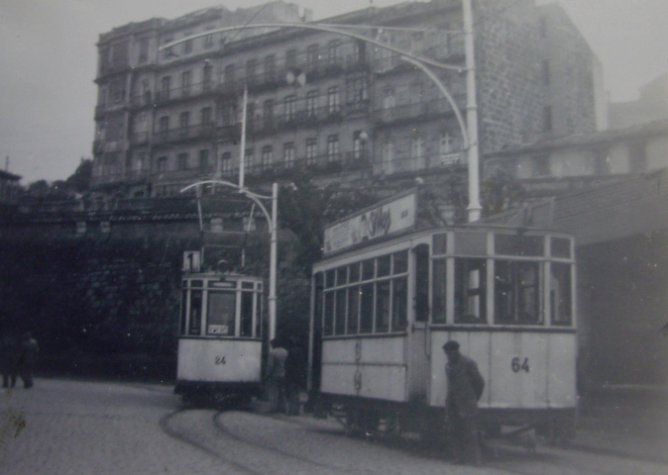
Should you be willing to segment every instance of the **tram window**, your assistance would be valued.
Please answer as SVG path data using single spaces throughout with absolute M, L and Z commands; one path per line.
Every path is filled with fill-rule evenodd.
M 377 263 L 377 277 L 381 277 L 390 275 L 391 269 L 391 255 L 385 255 L 387 256 L 382 256 L 378 258 Z
M 236 292 L 209 292 L 207 306 L 207 334 L 217 334 L 235 336 Z
M 394 254 L 394 266 L 393 273 L 395 274 L 406 273 L 408 268 L 408 251 L 402 251 Z
M 486 272 L 486 262 L 482 259 L 457 259 L 455 262 L 455 323 L 486 323 L 486 294 L 485 290 Z
M 552 237 L 551 240 L 551 254 L 553 257 L 566 258 L 571 258 L 571 240 L 564 238 L 556 238 Z
M 336 270 L 336 284 L 337 286 L 346 285 L 347 283 L 347 272 L 348 270 L 346 266 L 342 267 L 341 267 Z
M 360 263 L 356 263 L 349 266 L 349 279 L 350 283 L 358 282 L 360 278 Z
M 263 303 L 262 294 L 258 293 L 257 296 L 257 305 L 255 323 L 255 338 L 262 338 L 263 312 Z
M 376 282 L 376 315 L 375 330 L 377 333 L 389 331 L 390 309 L 390 281 Z
M 188 291 L 186 290 L 182 290 L 181 309 L 180 333 L 180 335 L 186 335 L 187 315 L 187 301 Z
M 241 281 L 241 288 L 244 289 L 253 289 L 254 287 L 254 283 L 252 282 Z
M 404 331 L 407 326 L 407 277 L 393 279 L 392 307 L 393 311 L 392 326 L 392 331 Z
M 325 286 L 327 288 L 332 288 L 335 284 L 335 270 L 328 270 L 325 275 L 326 279 Z
M 434 234 L 432 240 L 433 238 L 432 250 L 433 248 L 433 254 L 438 255 L 445 254 L 447 249 L 447 233 L 440 233 L 438 234 Z
M 253 323 L 253 302 L 254 292 L 241 292 L 241 304 L 240 327 L 240 337 L 252 337 Z
M 373 279 L 375 274 L 375 259 L 369 259 L 362 262 L 362 280 L 368 280 Z
M 203 295 L 201 290 L 191 290 L 190 303 L 189 326 L 188 335 L 200 335 L 201 331 L 201 323 Z
M 192 280 L 191 283 L 191 287 L 203 287 L 203 280 Z
M 446 283 L 447 261 L 444 259 L 435 259 L 433 263 L 433 323 L 444 323 L 446 320 Z
M 335 335 L 342 335 L 345 333 L 346 323 L 347 294 L 347 289 L 342 289 L 337 291 L 336 292 L 336 306 L 335 329 Z
M 551 270 L 550 304 L 551 308 L 552 323 L 556 325 L 568 325 L 572 324 L 572 298 L 571 294 L 572 290 L 571 281 L 571 268 L 569 264 L 551 263 Z
M 429 250 L 428 245 L 424 244 L 416 247 L 414 252 L 416 261 L 415 289 L 415 320 L 419 322 L 427 322 L 429 313 Z
M 529 236 L 510 234 L 495 234 L 495 253 L 499 255 L 520 256 L 544 256 L 544 236 Z
M 355 334 L 358 332 L 359 312 L 360 290 L 361 289 L 357 286 L 349 288 L 348 301 L 348 310 L 347 333 L 350 334 Z
M 313 320 L 314 329 L 313 330 L 314 334 L 320 334 L 323 330 L 322 323 L 323 325 L 323 273 L 318 271 L 315 275 L 313 280 L 315 289 L 315 300 Z M 258 315 L 262 315 L 261 311 L 258 311 Z M 259 332 L 255 335 L 259 336 Z M 263 298 L 259 300 L 262 302 Z
M 323 331 L 325 336 L 329 336 L 333 335 L 334 327 L 333 329 L 334 307 L 334 292 L 326 292 L 325 295 L 325 299 L 324 318 Z
M 533 324 L 542 323 L 540 305 L 539 264 L 535 262 L 522 262 L 498 260 L 495 263 L 495 322 L 502 324 Z
M 373 330 L 373 311 L 374 307 L 373 302 L 374 297 L 373 284 L 361 285 L 361 300 L 360 323 L 360 333 L 371 333 Z

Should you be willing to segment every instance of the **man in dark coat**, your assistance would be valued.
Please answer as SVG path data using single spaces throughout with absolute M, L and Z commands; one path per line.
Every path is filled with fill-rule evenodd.
M 483 392 L 485 383 L 474 360 L 463 355 L 459 351 L 459 344 L 455 341 L 448 341 L 443 347 L 448 360 L 446 367 L 447 385 L 446 408 L 446 415 L 450 440 L 456 459 L 460 463 L 481 464 L 481 455 L 477 428 L 478 410 L 477 403 Z
M 5 335 L 0 342 L 0 367 L 2 372 L 3 382 L 2 387 L 5 388 L 10 387 L 10 380 L 12 389 L 15 386 L 17 374 L 17 369 L 16 367 L 18 352 L 15 338 L 10 335 Z
M 39 347 L 37 341 L 32 336 L 30 332 L 28 332 L 23 335 L 20 347 L 20 354 L 18 364 L 18 371 L 24 383 L 24 388 L 28 389 L 33 386 L 33 373 L 39 351 Z

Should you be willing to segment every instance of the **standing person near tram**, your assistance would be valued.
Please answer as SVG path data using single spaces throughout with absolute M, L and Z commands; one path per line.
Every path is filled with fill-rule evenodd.
M 22 379 L 24 384 L 24 388 L 28 389 L 33 386 L 33 373 L 39 351 L 39 345 L 30 332 L 26 332 L 22 337 L 19 350 L 18 367 L 18 372 Z
M 268 384 L 268 389 L 270 404 L 270 412 L 283 412 L 287 414 L 288 410 L 287 405 L 286 367 L 285 363 L 288 357 L 288 350 L 285 349 L 281 340 L 277 338 L 270 341 L 270 349 L 268 357 L 265 380 Z
M 451 340 L 442 345 L 448 360 L 446 367 L 447 386 L 446 407 L 446 416 L 448 428 L 449 441 L 454 453 L 456 462 L 477 465 L 481 465 L 481 454 L 478 436 L 478 410 L 477 403 L 483 393 L 485 382 L 479 371 L 475 361 L 459 352 L 459 343 Z

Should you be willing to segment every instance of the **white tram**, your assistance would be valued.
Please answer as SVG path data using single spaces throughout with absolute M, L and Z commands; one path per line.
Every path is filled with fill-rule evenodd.
M 486 383 L 479 405 L 483 426 L 495 432 L 503 425 L 544 428 L 563 437 L 573 434 L 576 408 L 576 341 L 574 283 L 575 277 L 574 244 L 572 236 L 546 231 L 477 225 L 416 231 L 414 225 L 402 235 L 391 238 L 393 223 L 380 232 L 368 227 L 369 220 L 362 219 L 367 235 L 348 238 L 348 249 L 333 253 L 313 267 L 313 297 L 311 327 L 311 391 L 322 404 L 351 427 L 371 432 L 380 426 L 428 432 L 441 426 L 446 391 L 444 342 L 458 340 L 462 353 L 475 359 Z M 386 221 L 394 223 L 408 211 L 399 212 L 394 220 L 389 218 L 395 211 L 385 209 Z M 345 234 L 360 224 L 352 220 L 343 224 Z
M 177 381 L 175 391 L 186 399 L 194 397 L 212 397 L 219 400 L 230 397 L 246 399 L 261 392 L 262 338 L 262 294 L 263 284 L 261 278 L 242 275 L 214 273 L 194 273 L 185 275 L 182 280 L 181 320 L 178 348 Z

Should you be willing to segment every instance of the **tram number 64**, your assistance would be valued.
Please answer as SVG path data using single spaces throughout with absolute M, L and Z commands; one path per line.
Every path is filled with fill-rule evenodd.
M 226 365 L 225 356 L 216 356 L 215 359 L 215 364 L 218 365 Z
M 511 361 L 511 367 L 513 372 L 516 373 L 523 371 L 528 373 L 530 370 L 529 362 L 528 361 L 528 357 L 525 357 L 523 361 L 522 361 L 521 357 L 514 357 Z

